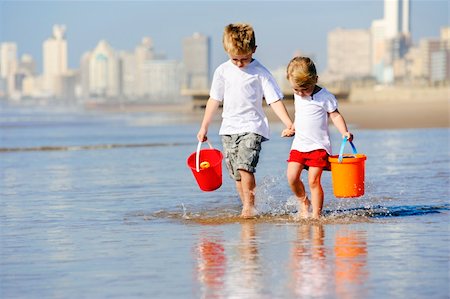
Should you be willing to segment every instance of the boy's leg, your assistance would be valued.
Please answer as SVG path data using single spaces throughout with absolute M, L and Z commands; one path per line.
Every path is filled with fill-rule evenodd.
M 308 211 L 310 206 L 310 202 L 307 197 L 305 191 L 304 185 L 300 179 L 301 173 L 304 167 L 305 166 L 301 164 L 296 162 L 288 162 L 287 175 L 288 183 L 292 191 L 297 198 L 301 209 L 300 213 L 301 217 L 306 218 L 310 215 Z
M 238 148 L 236 153 L 235 168 L 237 172 L 239 182 L 235 183 L 240 194 L 243 206 L 241 216 L 245 218 L 256 216 L 257 212 L 255 209 L 255 191 L 256 185 L 254 173 L 258 163 L 263 137 L 254 133 L 244 133 L 237 136 L 236 144 Z
M 311 195 L 311 201 L 313 210 L 312 217 L 316 219 L 320 218 L 322 210 L 324 198 L 324 195 L 321 183 L 321 176 L 324 168 L 318 167 L 309 167 L 308 175 L 308 179 Z
M 256 216 L 255 205 L 255 190 L 256 184 L 254 174 L 243 170 L 239 170 L 241 177 L 240 185 L 242 193 L 241 198 L 243 206 L 241 214 L 241 217 L 245 218 L 252 217 Z
M 244 204 L 244 200 L 242 186 L 241 180 L 237 181 L 235 181 L 236 187 L 236 189 L 237 191 L 242 204 Z

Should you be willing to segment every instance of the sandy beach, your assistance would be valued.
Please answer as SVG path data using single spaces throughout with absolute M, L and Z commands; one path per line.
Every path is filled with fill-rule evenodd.
M 355 103 L 342 100 L 339 103 L 339 109 L 349 125 L 359 128 L 370 129 L 388 129 L 411 128 L 435 128 L 450 127 L 450 110 L 449 106 L 450 100 L 445 100 L 421 102 L 393 102 L 389 101 L 381 102 L 357 102 Z M 115 113 L 121 112 L 125 113 L 140 112 L 157 112 L 176 113 L 183 114 L 184 118 L 188 118 L 200 123 L 203 114 L 203 110 L 199 109 L 194 110 L 189 102 L 185 104 L 159 105 L 132 105 L 87 107 L 87 109 L 92 109 Z M 294 117 L 294 108 L 292 100 L 284 100 L 285 104 L 291 117 Z M 266 113 L 270 121 L 278 121 L 277 117 L 269 107 L 266 107 Z M 220 121 L 220 113 L 216 113 L 216 119 Z
M 450 127 L 450 118 L 449 101 L 416 102 L 410 103 L 376 102 L 354 103 L 342 101 L 339 104 L 339 110 L 346 120 L 348 124 L 361 128 L 368 129 L 388 129 L 411 128 L 429 128 Z M 290 104 L 288 108 L 290 115 L 293 116 L 293 108 Z

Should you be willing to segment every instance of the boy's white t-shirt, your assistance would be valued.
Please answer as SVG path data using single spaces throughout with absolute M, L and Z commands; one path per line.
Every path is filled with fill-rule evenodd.
M 219 133 L 221 135 L 227 135 L 245 133 L 249 132 L 258 134 L 268 139 L 270 134 L 268 122 L 262 106 L 262 100 L 264 96 L 267 105 L 283 98 L 283 94 L 272 75 L 264 66 L 254 59 L 250 64 L 243 68 L 239 68 L 229 60 L 220 65 L 215 71 L 210 91 L 210 97 L 223 102 L 222 124 Z
M 334 95 L 324 88 L 311 96 L 302 97 L 294 93 L 295 107 L 295 135 L 291 149 L 301 152 L 309 152 L 315 150 L 322 149 L 326 150 L 328 154 L 332 154 L 331 143 L 328 128 L 328 114 L 337 110 L 337 101 Z

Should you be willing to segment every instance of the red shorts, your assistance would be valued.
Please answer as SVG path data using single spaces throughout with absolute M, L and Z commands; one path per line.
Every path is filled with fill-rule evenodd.
M 314 150 L 310 152 L 300 152 L 296 150 L 291 150 L 290 153 L 289 158 L 286 162 L 296 162 L 305 165 L 306 170 L 310 167 L 319 167 L 325 170 L 331 170 L 330 163 L 328 160 L 329 155 L 325 150 L 321 149 L 319 150 Z

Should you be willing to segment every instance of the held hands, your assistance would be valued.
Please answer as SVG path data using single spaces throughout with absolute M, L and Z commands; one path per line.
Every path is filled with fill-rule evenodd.
M 343 134 L 342 137 L 345 138 L 345 136 L 348 140 L 349 141 L 351 142 L 353 139 L 353 134 L 349 132 L 347 132 Z
M 294 125 L 291 125 L 291 126 L 284 129 L 281 134 L 281 137 L 291 137 L 295 135 L 295 129 Z

